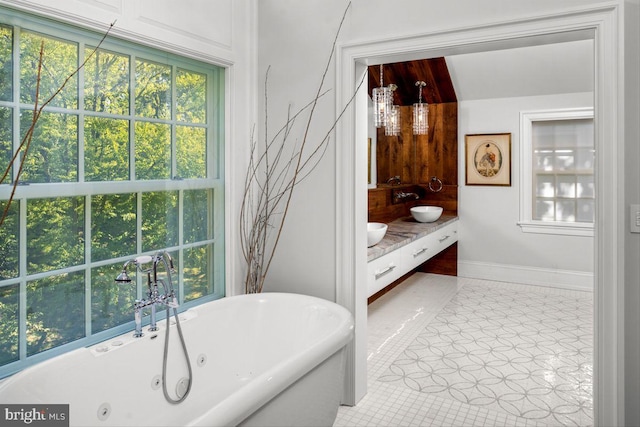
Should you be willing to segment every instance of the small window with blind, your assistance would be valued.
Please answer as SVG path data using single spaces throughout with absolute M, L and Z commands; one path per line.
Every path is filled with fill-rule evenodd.
M 593 108 L 580 109 L 526 112 L 521 113 L 521 196 L 520 225 L 525 232 L 578 235 L 593 235 L 593 225 L 595 217 L 595 178 L 594 174 L 595 156 Z

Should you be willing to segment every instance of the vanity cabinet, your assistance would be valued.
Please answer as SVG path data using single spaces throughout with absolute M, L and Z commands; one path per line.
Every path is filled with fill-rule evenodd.
M 458 240 L 457 227 L 457 221 L 453 221 L 442 227 L 437 229 L 424 236 L 414 239 L 408 238 L 406 242 L 399 243 L 399 247 L 373 260 L 368 263 L 367 284 L 367 295 L 370 297 L 441 252 L 450 246 Z

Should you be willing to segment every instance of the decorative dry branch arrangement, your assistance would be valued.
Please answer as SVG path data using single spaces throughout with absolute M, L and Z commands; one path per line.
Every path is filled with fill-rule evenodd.
M 251 136 L 250 159 L 245 179 L 244 192 L 240 216 L 240 238 L 243 255 L 246 262 L 245 293 L 257 293 L 262 292 L 266 277 L 280 239 L 292 198 L 294 188 L 316 168 L 328 148 L 331 134 L 353 100 L 364 79 L 359 84 L 356 90 L 328 130 L 315 145 L 311 145 L 309 132 L 318 103 L 329 91 L 324 88 L 325 79 L 334 55 L 338 37 L 351 2 L 346 7 L 332 45 L 331 51 L 314 98 L 295 113 L 289 105 L 286 121 L 273 137 L 268 136 L 269 123 L 268 104 L 268 68 L 265 79 L 265 130 L 264 145 L 259 147 L 253 131 Z M 306 117 L 302 123 L 304 131 L 299 141 L 292 133 L 295 123 Z
M 13 156 L 8 163 L 0 180 L 0 184 L 4 183 L 7 178 L 10 178 L 12 166 L 17 158 L 22 153 L 15 179 L 12 183 L 12 190 L 9 198 L 7 201 L 0 219 L 0 227 L 3 225 L 8 215 L 11 204 L 14 198 L 29 150 L 37 123 L 45 107 L 53 101 L 62 91 L 67 84 L 85 65 L 94 55 L 103 43 L 115 24 L 115 20 L 109 27 L 97 45 L 77 68 L 69 75 L 66 78 L 57 90 L 46 100 L 40 105 L 38 105 L 41 79 L 41 74 L 45 50 L 44 47 L 44 41 L 41 42 L 40 47 L 38 63 L 34 105 L 32 119 L 30 126 L 22 138 L 20 143 Z

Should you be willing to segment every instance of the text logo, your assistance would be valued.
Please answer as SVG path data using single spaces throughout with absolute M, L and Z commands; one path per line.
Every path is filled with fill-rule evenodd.
M 34 405 L 30 404 L 18 404 L 0 405 L 0 427 L 32 426 L 33 427 L 69 427 L 69 404 Z

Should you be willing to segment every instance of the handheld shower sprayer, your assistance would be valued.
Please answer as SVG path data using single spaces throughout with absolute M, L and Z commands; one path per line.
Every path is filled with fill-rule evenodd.
M 146 264 L 152 262 L 154 258 L 148 255 L 140 256 L 135 258 L 131 260 L 126 261 L 123 266 L 122 271 L 115 279 L 116 282 L 123 283 L 129 283 L 133 281 L 128 274 L 127 268 L 130 264 L 134 264 L 136 267 L 136 269 L 142 272 L 148 272 L 139 267 L 143 264 Z
M 122 272 L 115 278 L 115 281 L 121 283 L 131 283 L 132 281 L 127 272 L 127 268 L 128 266 L 132 261 L 130 260 L 126 262 L 125 263 L 122 268 Z

